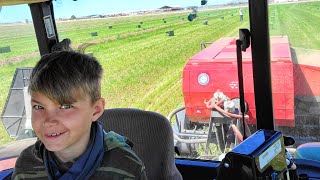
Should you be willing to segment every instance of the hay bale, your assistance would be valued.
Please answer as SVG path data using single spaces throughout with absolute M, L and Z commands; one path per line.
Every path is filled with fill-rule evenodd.
M 6 46 L 4 47 L 0 47 L 0 54 L 3 53 L 7 53 L 11 52 L 10 46 Z
M 96 32 L 91 32 L 91 34 L 90 32 L 91 36 L 98 36 L 98 33 Z
M 170 30 L 166 32 L 167 36 L 174 36 L 174 30 Z

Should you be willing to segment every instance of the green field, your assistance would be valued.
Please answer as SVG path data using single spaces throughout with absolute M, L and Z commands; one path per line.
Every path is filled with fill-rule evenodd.
M 234 9 L 202 11 L 198 13 L 198 18 L 191 22 L 187 21 L 187 16 L 190 12 L 152 16 L 145 16 L 102 19 L 98 20 L 57 22 L 60 40 L 67 37 L 72 40 L 72 47 L 75 49 L 83 43 L 94 43 L 84 51 L 94 54 L 101 63 L 104 69 L 103 89 L 102 93 L 106 100 L 106 107 L 134 107 L 158 112 L 166 116 L 174 109 L 183 105 L 183 100 L 181 84 L 182 70 L 188 59 L 200 50 L 200 42 L 212 42 L 222 37 L 238 36 L 238 28 L 249 28 L 248 9 L 244 9 L 244 22 L 239 22 L 238 7 Z M 270 35 L 288 35 L 292 47 L 320 50 L 320 36 L 318 32 L 320 28 L 320 2 L 278 5 L 271 5 L 269 11 Z M 0 32 L 7 32 L 0 34 L 0 47 L 10 46 L 12 52 L 0 54 L 0 63 L 37 52 L 37 46 L 33 29 L 31 24 L 15 26 L 0 26 Z M 36 55 L 21 62 L 4 63 L 0 68 L 0 111 L 2 112 L 11 83 L 14 72 L 16 67 L 32 67 L 40 57 Z M 0 144 L 11 141 L 4 129 L 0 126 Z M 169 30 L 174 30 L 175 36 L 169 36 L 165 34 Z M 91 32 L 97 32 L 99 36 L 90 36 Z M 204 25 L 203 21 L 208 21 L 208 25 Z M 141 25 L 140 29 L 136 25 Z

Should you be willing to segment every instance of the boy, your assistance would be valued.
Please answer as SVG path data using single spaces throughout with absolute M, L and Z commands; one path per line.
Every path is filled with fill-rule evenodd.
M 88 179 L 146 179 L 146 176 L 143 164 L 127 143 L 125 138 L 113 132 L 107 133 L 103 131 L 102 126 L 97 120 L 103 114 L 105 102 L 101 95 L 101 86 L 102 68 L 98 61 L 94 58 L 80 53 L 69 51 L 59 51 L 43 56 L 34 68 L 30 78 L 29 91 L 31 96 L 32 114 L 32 126 L 38 138 L 37 142 L 23 151 L 17 160 L 12 179 L 77 179 L 81 180 Z

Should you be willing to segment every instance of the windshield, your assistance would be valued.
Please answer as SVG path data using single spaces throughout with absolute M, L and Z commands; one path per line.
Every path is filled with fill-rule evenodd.
M 106 101 L 106 108 L 130 107 L 157 112 L 169 118 L 174 131 L 175 145 L 179 150 L 181 157 L 200 159 L 218 160 L 220 155 L 231 150 L 248 136 L 256 131 L 256 107 L 254 95 L 251 50 L 242 52 L 245 110 L 240 109 L 238 73 L 237 66 L 236 41 L 239 37 L 239 29 L 250 29 L 248 2 L 222 2 L 208 1 L 206 5 L 203 1 L 153 1 L 152 5 L 143 1 L 122 1 L 116 2 L 86 1 L 64 1 L 58 0 L 53 2 L 55 20 L 60 41 L 67 38 L 71 40 L 71 49 L 97 57 L 104 69 L 102 88 L 102 94 Z M 320 63 L 316 60 L 320 59 L 320 37 L 318 31 L 320 27 L 320 2 L 295 2 L 289 3 L 269 1 L 269 19 L 273 106 L 276 130 L 282 131 L 286 135 L 296 138 L 296 143 L 292 148 L 297 147 L 300 143 L 319 141 L 319 131 Z M 0 108 L 3 124 L 0 128 L 0 145 L 13 141 L 24 127 L 27 111 L 22 100 L 26 98 L 22 88 L 28 85 L 22 79 L 27 79 L 28 73 L 18 76 L 17 68 L 33 67 L 40 57 L 32 20 L 28 5 L 2 6 L 0 13 Z M 19 81 L 20 78 L 20 91 L 16 92 L 14 80 Z M 246 122 L 241 121 L 243 111 Z M 22 104 L 18 111 L 17 104 Z

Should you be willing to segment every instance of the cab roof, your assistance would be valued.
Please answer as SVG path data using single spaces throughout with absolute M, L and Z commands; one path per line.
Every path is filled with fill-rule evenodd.
M 0 0 L 0 6 L 7 6 L 11 5 L 26 4 L 30 4 L 49 1 L 51 0 Z

